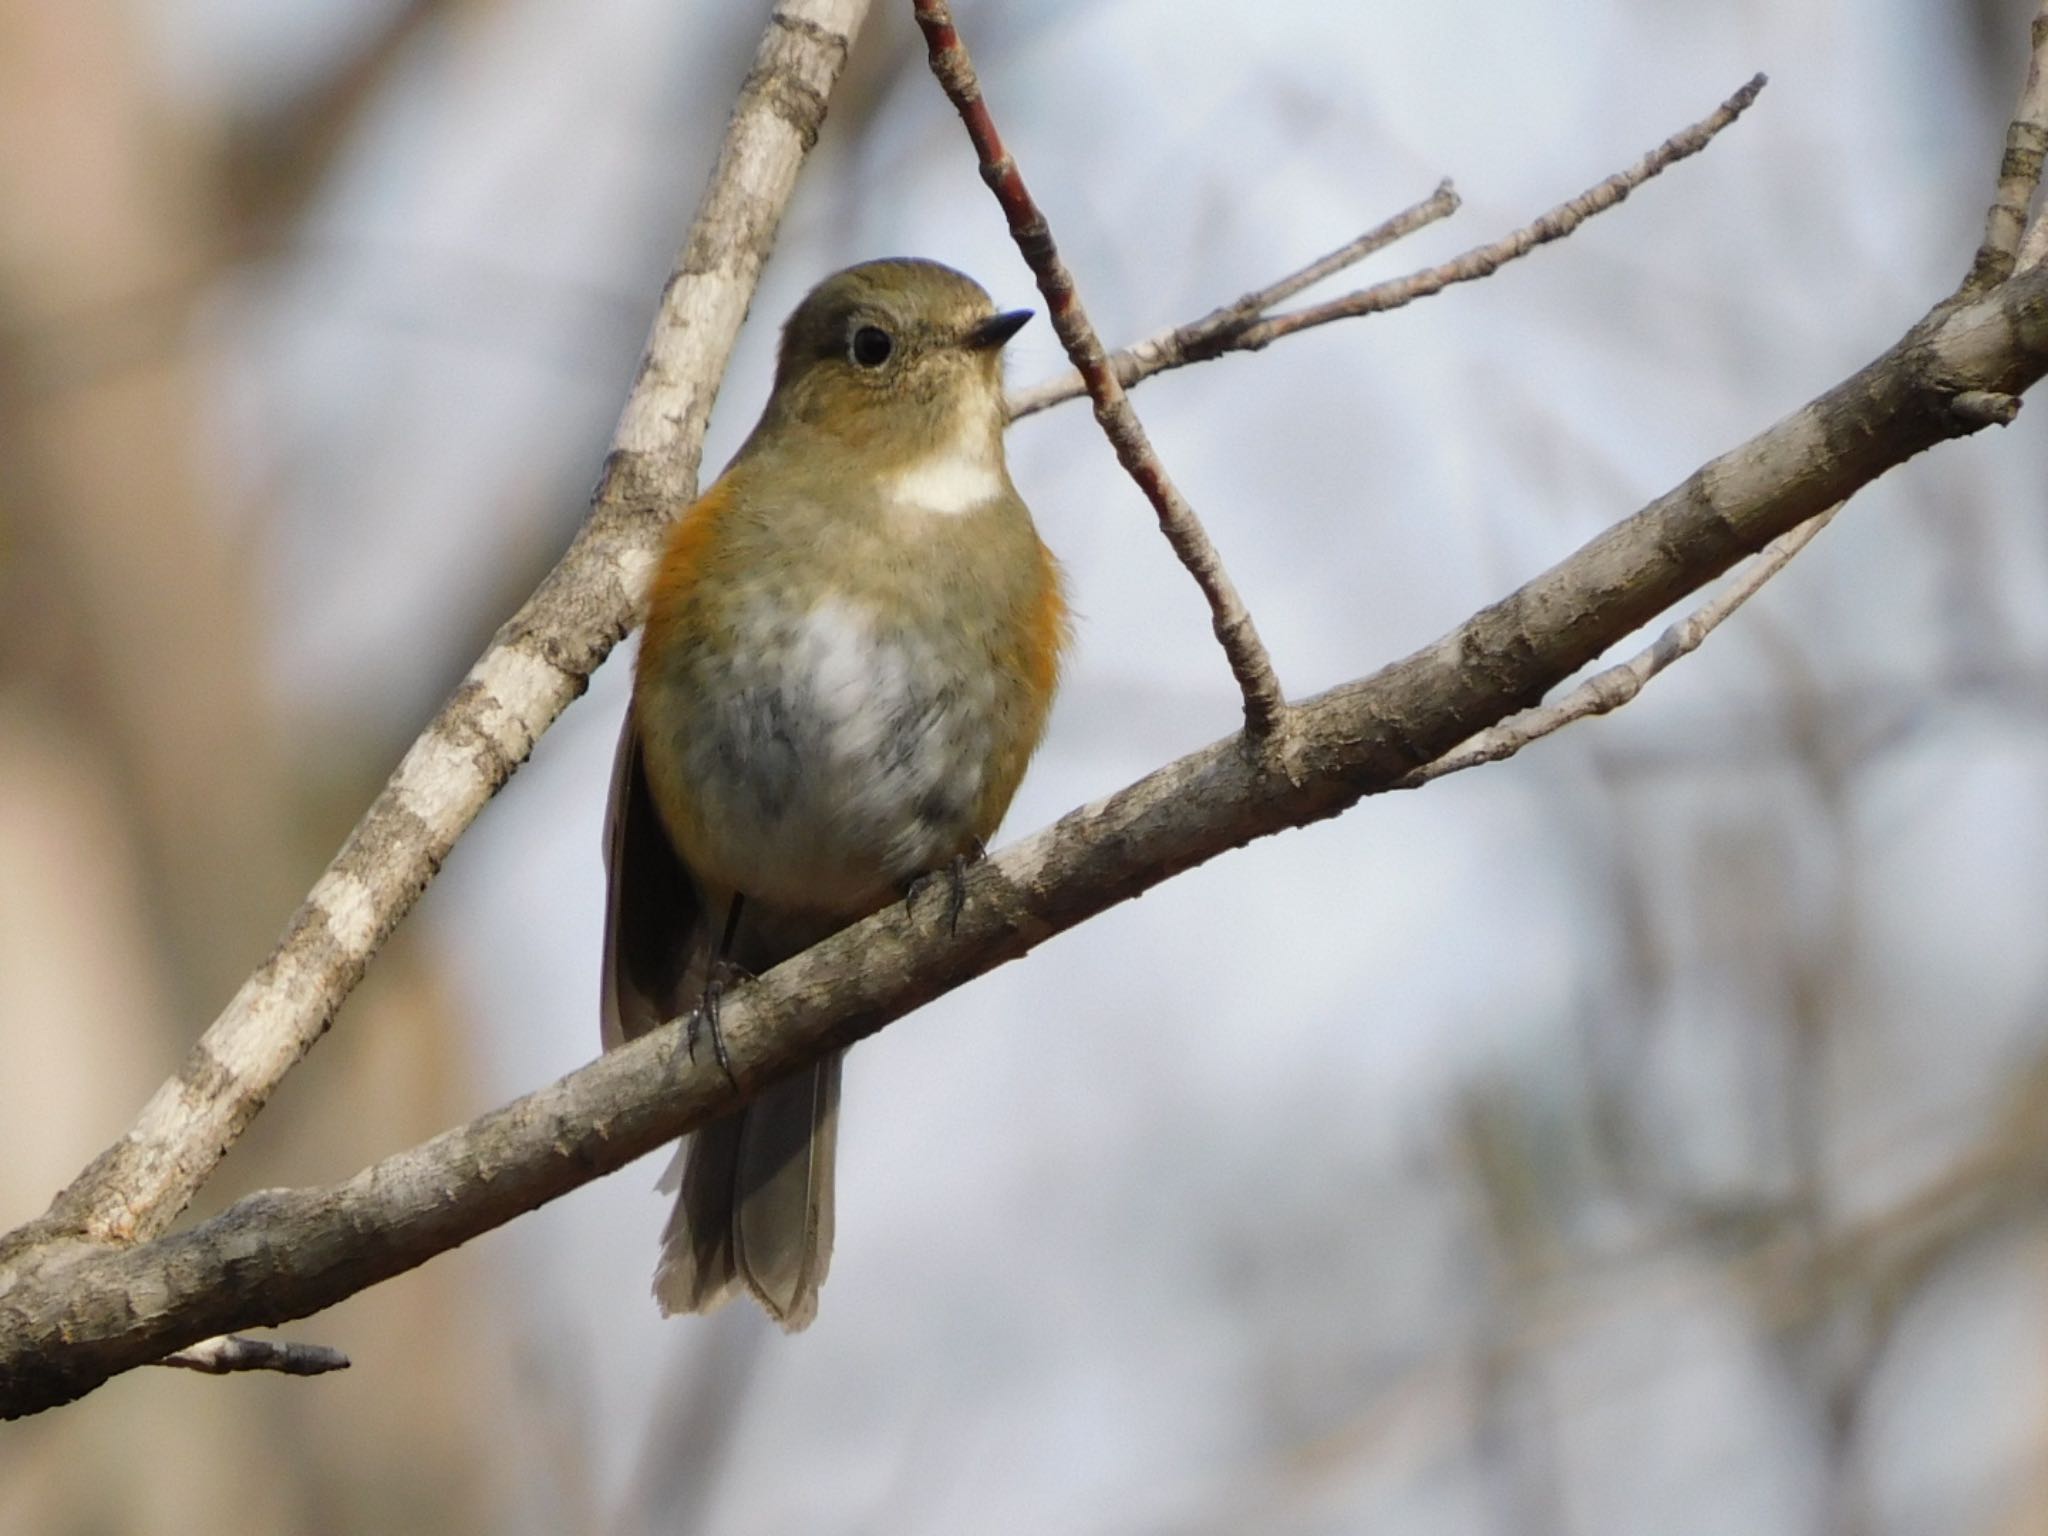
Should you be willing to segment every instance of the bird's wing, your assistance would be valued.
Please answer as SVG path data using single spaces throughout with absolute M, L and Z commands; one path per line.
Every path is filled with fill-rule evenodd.
M 661 824 L 648 789 L 634 711 L 629 706 L 616 753 L 606 823 L 607 894 L 601 1004 L 603 1045 L 608 1049 L 648 1031 L 687 1010 L 696 1000 L 685 993 L 693 955 L 705 945 L 700 901 L 694 885 Z

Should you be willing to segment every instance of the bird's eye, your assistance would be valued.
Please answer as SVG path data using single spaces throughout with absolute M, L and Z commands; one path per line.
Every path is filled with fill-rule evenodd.
M 857 329 L 851 338 L 850 355 L 857 365 L 870 369 L 879 367 L 887 361 L 893 352 L 894 342 L 887 332 L 875 326 L 865 325 Z

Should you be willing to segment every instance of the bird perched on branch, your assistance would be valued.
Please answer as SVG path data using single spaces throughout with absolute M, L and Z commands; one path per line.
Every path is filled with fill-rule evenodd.
M 977 855 L 1004 815 L 1043 732 L 1069 631 L 1058 572 L 1006 470 L 1000 351 L 1031 311 L 998 312 L 977 283 L 935 262 L 886 259 L 853 267 L 819 283 L 786 322 L 772 394 L 760 421 L 723 475 L 675 524 L 656 574 L 610 795 L 603 1021 L 607 1047 L 713 1001 L 728 974 L 757 974 L 903 895 L 913 880 Z M 785 1079 L 688 1138 L 654 1289 L 664 1313 L 708 1311 L 744 1288 L 787 1330 L 810 1323 L 831 1256 L 839 1055 Z

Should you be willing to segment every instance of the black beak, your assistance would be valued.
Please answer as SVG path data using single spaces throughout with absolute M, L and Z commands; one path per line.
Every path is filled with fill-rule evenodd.
M 988 350 L 1001 347 L 1034 315 L 1031 309 L 1021 309 L 995 314 L 970 326 L 963 343 L 972 350 Z

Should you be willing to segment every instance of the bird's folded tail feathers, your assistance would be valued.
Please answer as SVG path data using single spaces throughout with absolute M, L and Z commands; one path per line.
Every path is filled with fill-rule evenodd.
M 739 1112 L 711 1122 L 691 1135 L 682 1152 L 677 1204 L 666 1229 L 653 1291 L 665 1314 L 711 1311 L 744 1287 L 785 1331 L 800 1331 L 813 1320 L 831 1257 L 841 1055 L 837 1054 L 769 1088 Z

